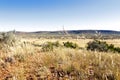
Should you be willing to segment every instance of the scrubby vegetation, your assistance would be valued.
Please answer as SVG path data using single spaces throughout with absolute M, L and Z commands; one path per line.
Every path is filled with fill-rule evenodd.
M 14 46 L 14 45 L 16 42 L 15 34 L 13 32 L 10 32 L 6 33 L 1 33 L 0 36 L 0 49 L 6 46 Z
M 42 51 L 53 51 L 54 47 L 58 47 L 61 46 L 59 42 L 57 41 L 55 42 L 47 42 L 42 45 Z
M 59 47 L 63 47 L 75 49 L 79 48 L 78 44 L 72 42 L 66 41 L 68 42 L 63 42 L 63 44 L 61 44 L 57 41 L 55 42 L 45 42 L 42 46 L 42 51 L 46 52 L 47 51 L 53 51 L 53 49 Z
M 97 40 L 93 40 L 95 41 L 89 42 L 87 43 L 88 47 L 87 45 L 87 50 L 95 51 L 99 51 L 106 52 L 108 51 L 108 44 L 106 42 L 102 42 Z
M 1 41 L 0 44 L 8 45 L 10 46 L 3 50 L 1 48 L 0 51 L 0 80 L 120 80 L 120 54 L 118 54 L 120 48 L 119 47 L 120 45 L 116 46 L 115 44 L 109 43 L 107 42 L 109 41 L 89 40 L 70 40 L 59 40 L 61 39 L 53 40 L 47 39 L 46 41 L 42 42 L 42 40 L 30 39 L 20 39 L 20 41 L 17 41 L 16 38 L 12 38 L 7 36 L 7 39 L 1 37 Z M 87 50 L 85 49 L 79 49 L 80 46 L 81 48 L 81 45 L 86 45 L 87 43 Z M 9 41 L 13 43 L 16 43 L 13 45 L 9 44 Z M 4 51 L 8 48 L 10 48 L 10 50 L 6 52 Z M 4 43 L 4 40 L 8 40 L 7 42 L 5 41 Z M 85 43 L 80 43 L 83 41 Z M 112 42 L 114 43 L 113 39 Z M 118 41 L 117 44 L 119 43 Z M 35 46 L 38 45 L 40 46 Z
M 67 41 L 68 42 L 63 42 L 64 46 L 68 48 L 74 48 L 72 49 L 78 48 L 78 45 L 75 43 Z
M 120 53 L 120 48 L 118 47 L 114 47 L 113 43 L 112 45 L 111 43 L 110 45 L 105 42 L 97 40 L 92 41 L 91 43 L 91 41 L 87 43 L 88 47 L 87 45 L 87 50 L 95 51 L 106 52 L 113 51 L 111 52 L 116 52 Z

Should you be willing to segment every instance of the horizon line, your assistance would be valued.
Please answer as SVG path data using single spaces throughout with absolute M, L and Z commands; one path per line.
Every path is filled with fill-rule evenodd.
M 77 30 L 85 31 L 83 30 L 88 31 L 86 30 L 95 31 L 113 31 L 120 32 L 120 30 L 116 30 L 104 29 L 72 29 L 74 30 L 68 29 L 70 30 L 64 30 L 66 31 L 79 31 Z M 21 32 L 50 32 L 63 31 L 63 30 L 45 30 L 33 31 L 29 31 L 17 30 L 13 29 L 15 30 L 4 31 L 0 31 L 1 32 L 8 32 L 12 31 Z

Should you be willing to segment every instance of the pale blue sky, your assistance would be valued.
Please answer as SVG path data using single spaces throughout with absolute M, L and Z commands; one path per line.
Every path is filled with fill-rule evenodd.
M 71 30 L 94 29 L 113 30 L 119 30 L 120 32 L 120 0 L 0 0 L 0 31 L 7 31 L 15 29 L 15 30 L 20 31 L 46 31 L 52 30 L 50 31 L 57 30 L 62 30 L 63 24 L 66 30 Z

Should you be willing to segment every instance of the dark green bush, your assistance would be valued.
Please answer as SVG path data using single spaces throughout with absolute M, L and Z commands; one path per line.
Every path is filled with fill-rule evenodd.
M 120 48 L 119 47 L 115 47 L 114 50 L 114 52 L 116 52 L 120 53 Z
M 87 45 L 87 50 L 95 51 L 99 51 L 104 52 L 108 51 L 108 44 L 106 42 L 102 42 L 97 40 L 93 40 L 95 41 L 89 42 L 87 43 L 88 47 Z
M 63 42 L 63 45 L 68 48 L 74 48 L 72 49 L 78 48 L 78 45 L 75 43 L 67 41 L 68 42 Z
M 106 52 L 110 51 L 111 52 L 116 52 L 120 53 L 120 48 L 118 47 L 114 47 L 113 43 L 112 45 L 111 43 L 110 45 L 105 42 L 100 41 L 96 40 L 95 40 L 91 42 L 88 42 L 87 45 L 87 50 L 95 51 Z
M 108 50 L 114 52 L 115 52 L 115 49 L 113 44 L 111 44 L 108 46 Z

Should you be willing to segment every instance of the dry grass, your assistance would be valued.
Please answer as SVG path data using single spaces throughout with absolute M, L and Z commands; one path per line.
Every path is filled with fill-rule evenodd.
M 83 39 L 77 40 L 73 39 L 69 40 L 67 39 L 63 40 L 55 39 L 49 40 L 51 39 L 45 39 L 41 40 L 33 39 L 28 40 L 26 39 L 22 39 L 20 43 L 15 47 L 10 47 L 10 51 L 7 53 L 4 52 L 6 51 L 1 51 L 0 54 L 1 55 L 0 60 L 0 80 L 58 80 L 59 77 L 59 80 L 120 80 L 120 54 L 116 53 L 112 53 L 94 52 L 89 51 L 82 49 L 84 50 L 78 49 L 73 49 L 62 47 L 55 48 L 53 51 L 46 52 L 42 52 L 41 49 L 41 47 L 36 47 L 31 44 L 38 44 L 40 45 L 47 41 L 49 41 L 53 42 L 58 41 L 62 44 L 62 42 L 71 41 L 76 43 L 79 44 L 80 47 L 85 47 L 87 42 L 92 41 L 87 39 L 85 40 L 81 40 Z M 120 47 L 119 42 L 120 40 L 107 40 L 108 43 L 112 43 Z M 26 42 L 28 43 L 24 43 L 24 41 Z

